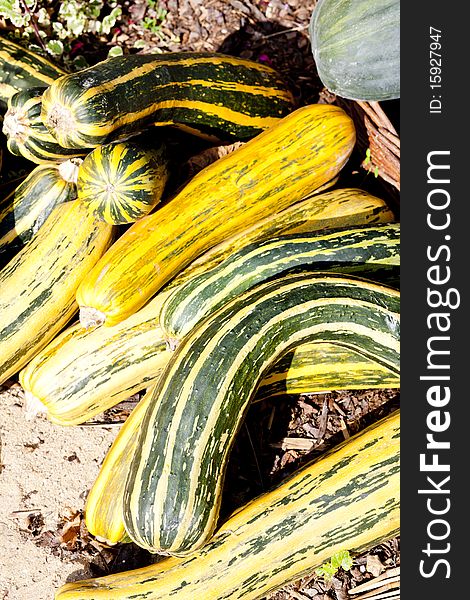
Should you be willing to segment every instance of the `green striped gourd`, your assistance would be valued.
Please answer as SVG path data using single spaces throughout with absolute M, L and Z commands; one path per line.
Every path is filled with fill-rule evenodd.
M 213 268 L 229 256 L 249 244 L 272 238 L 278 235 L 311 232 L 344 227 L 393 222 L 394 216 L 384 201 L 362 190 L 351 188 L 344 188 L 313 195 L 298 202 L 279 212 L 275 212 L 245 228 L 207 251 L 179 273 L 175 279 L 171 281 L 170 286 L 174 286 L 182 284 L 189 279 Z
M 258 284 L 296 269 L 314 269 L 318 271 L 356 274 L 375 280 L 385 277 L 397 277 L 400 258 L 400 224 L 388 224 L 329 231 L 317 233 L 289 234 L 249 245 L 230 255 L 217 266 L 194 277 L 176 289 L 164 303 L 160 317 L 160 321 L 171 348 L 175 347 L 181 339 L 202 320 L 233 298 Z
M 341 550 L 362 551 L 397 534 L 400 526 L 400 434 L 399 413 L 395 413 L 363 431 L 295 473 L 275 489 L 260 496 L 232 514 L 204 547 L 185 558 L 170 557 L 144 568 L 66 584 L 57 591 L 55 600 L 192 600 L 256 600 L 292 581 L 308 574 Z
M 0 106 L 6 106 L 7 100 L 14 94 L 19 91 L 38 86 L 47 87 L 56 79 L 66 73 L 65 70 L 52 63 L 47 59 L 8 39 L 0 36 Z
M 78 166 L 74 161 L 66 161 L 59 165 L 51 164 L 37 166 L 17 188 L 0 201 L 0 266 L 4 266 L 38 231 L 54 208 L 60 204 L 76 198 L 76 178 Z
M 396 388 L 400 386 L 399 377 L 381 365 L 349 349 L 327 343 L 308 343 L 300 346 L 277 361 L 263 379 L 253 399 L 254 403 L 278 396 L 284 398 L 286 394 L 300 394 L 333 389 Z M 126 479 L 134 453 L 137 451 L 140 427 L 152 397 L 153 387 L 139 402 L 121 428 L 101 467 L 100 471 L 89 493 L 85 510 L 85 520 L 88 530 L 98 538 L 112 544 L 124 541 L 130 541 L 125 530 L 122 510 Z
M 111 242 L 112 227 L 95 219 L 77 199 L 60 205 L 54 209 L 38 232 L 30 241 L 0 272 L 0 384 L 18 371 L 55 337 L 76 311 L 75 294 L 78 284 Z
M 295 203 L 336 177 L 351 153 L 355 140 L 355 130 L 351 119 L 339 107 L 318 104 L 301 108 L 280 120 L 277 124 L 233 152 L 210 165 L 199 173 L 174 197 L 153 213 L 133 224 L 119 239 L 90 273 L 77 292 L 77 300 L 81 308 L 94 315 L 91 320 L 110 326 L 122 320 L 137 310 L 165 284 L 202 253 L 260 220 Z
M 149 213 L 161 199 L 169 174 L 166 150 L 163 144 L 156 148 L 144 148 L 133 142 L 123 142 L 99 146 L 86 156 L 79 169 L 77 185 L 79 197 L 97 217 L 111 224 L 125 224 L 134 222 Z
M 111 58 L 76 73 L 62 77 L 50 86 L 44 95 L 42 117 L 45 124 L 61 145 L 67 148 L 85 148 L 124 138 L 154 124 L 160 125 L 177 124 L 198 133 L 209 135 L 221 140 L 246 139 L 271 126 L 292 109 L 292 96 L 274 70 L 266 65 L 234 57 L 211 53 L 165 53 L 161 54 L 136 54 Z
M 326 275 L 302 274 L 288 276 L 259 286 L 233 300 L 194 329 L 179 346 L 158 383 L 142 426 L 138 450 L 134 456 L 126 486 L 124 521 L 127 532 L 135 543 L 153 552 L 181 555 L 198 550 L 211 536 L 217 522 L 226 463 L 236 434 L 244 418 L 250 399 L 264 372 L 283 354 L 304 341 L 335 342 L 350 348 L 380 363 L 393 372 L 399 373 L 399 292 L 365 281 Z
M 11 153 L 25 158 L 37 164 L 49 163 L 56 161 L 63 161 L 69 158 L 83 156 L 86 151 L 62 148 L 42 122 L 41 117 L 42 95 L 45 88 L 29 88 L 13 95 L 8 101 L 8 109 L 5 115 L 2 130 L 7 138 L 7 146 Z

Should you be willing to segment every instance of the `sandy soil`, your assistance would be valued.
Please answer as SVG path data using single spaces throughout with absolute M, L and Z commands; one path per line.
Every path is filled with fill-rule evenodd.
M 60 544 L 60 531 L 65 523 L 79 511 L 83 510 L 86 494 L 97 476 L 100 464 L 118 431 L 118 427 L 86 426 L 67 428 L 54 425 L 42 417 L 27 421 L 23 408 L 23 392 L 17 384 L 0 392 L 0 534 L 2 549 L 0 556 L 0 600 L 52 600 L 55 590 L 67 580 L 84 578 L 92 576 L 86 567 L 78 562 L 78 553 L 68 551 L 65 544 Z

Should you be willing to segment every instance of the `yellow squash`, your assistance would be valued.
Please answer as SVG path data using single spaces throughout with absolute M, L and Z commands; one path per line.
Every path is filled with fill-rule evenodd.
M 137 310 L 168 281 L 206 250 L 273 213 L 284 209 L 305 197 L 335 177 L 347 161 L 355 142 L 355 129 L 352 121 L 340 107 L 318 104 L 301 108 L 282 119 L 275 125 L 235 151 L 210 165 L 198 174 L 171 200 L 153 214 L 143 218 L 129 228 L 91 271 L 78 290 L 77 299 L 80 307 L 93 312 L 95 321 L 112 325 L 122 320 Z
M 76 311 L 75 293 L 80 282 L 110 244 L 113 226 L 97 221 L 78 200 L 58 205 L 35 236 L 0 272 L 0 384 L 18 371 L 54 338 Z

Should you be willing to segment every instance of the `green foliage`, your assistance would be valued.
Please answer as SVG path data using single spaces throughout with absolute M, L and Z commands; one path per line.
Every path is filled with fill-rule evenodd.
M 149 8 L 148 13 L 144 18 L 142 23 L 142 27 L 147 30 L 156 35 L 162 38 L 163 34 L 161 30 L 161 26 L 166 18 L 168 11 L 162 8 L 157 6 L 157 1 L 153 0 L 146 0 Z
M 111 0 L 107 2 L 103 0 L 62 0 L 58 9 L 53 10 L 50 4 L 39 0 L 0 0 L 0 16 L 10 23 L 17 29 L 17 33 L 38 44 L 39 49 L 43 45 L 49 53 L 55 57 L 64 57 L 65 61 L 70 68 L 82 68 L 87 65 L 82 57 L 76 57 L 72 60 L 68 59 L 68 55 L 72 47 L 72 43 L 83 34 L 108 35 L 121 17 L 122 10 L 118 0 Z M 37 38 L 38 34 L 42 41 L 42 45 Z M 108 13 L 103 15 L 105 6 Z
M 344 550 L 338 552 L 332 556 L 329 562 L 325 563 L 320 567 L 316 569 L 316 574 L 324 577 L 328 581 L 335 575 L 339 568 L 341 568 L 347 572 L 351 567 L 353 562 L 348 550 Z

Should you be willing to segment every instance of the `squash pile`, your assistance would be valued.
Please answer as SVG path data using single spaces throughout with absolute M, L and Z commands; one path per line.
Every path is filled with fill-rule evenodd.
M 398 413 L 383 420 L 297 473 L 276 489 L 248 504 L 219 526 L 221 492 L 231 448 L 251 402 L 282 394 L 339 389 L 399 387 L 399 228 L 385 202 L 359 189 L 333 188 L 356 143 L 353 122 L 338 106 L 314 104 L 294 110 L 291 94 L 271 67 L 233 57 L 204 53 L 137 55 L 112 58 L 75 74 L 64 74 L 29 51 L 0 39 L 0 60 L 16 68 L 5 75 L 1 91 L 8 106 L 3 127 L 9 150 L 39 165 L 0 205 L 0 384 L 18 373 L 28 401 L 60 426 L 80 424 L 138 391 L 147 390 L 110 449 L 86 505 L 86 523 L 91 533 L 110 543 L 133 541 L 151 552 L 171 556 L 150 568 L 66 585 L 58 591 L 56 599 L 205 598 L 257 598 L 312 569 L 341 549 L 359 549 L 398 531 Z M 163 125 L 173 125 L 213 141 L 246 140 L 239 149 L 209 165 L 171 196 L 164 196 L 172 164 L 165 147 Z M 154 143 L 142 142 L 138 134 L 153 131 Z

